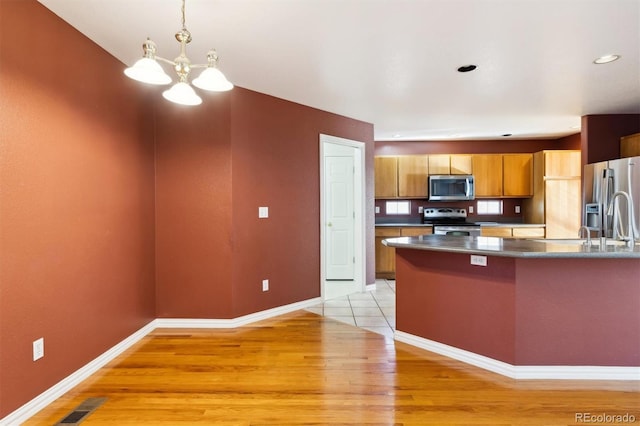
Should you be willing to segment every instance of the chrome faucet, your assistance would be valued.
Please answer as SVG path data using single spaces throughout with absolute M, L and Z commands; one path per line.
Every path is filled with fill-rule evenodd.
M 626 237 L 622 235 L 624 230 L 620 228 L 620 234 L 621 240 L 626 242 L 626 247 L 633 248 L 635 243 L 634 238 L 634 216 L 633 205 L 630 197 L 628 193 L 623 191 L 616 191 L 613 195 L 609 204 L 608 208 L 607 215 L 612 215 L 613 213 L 615 202 L 618 197 L 625 197 L 627 204 L 628 230 L 628 234 Z M 615 229 L 616 224 L 614 224 Z
M 590 230 L 586 225 L 585 227 L 584 225 L 579 228 L 578 235 L 579 238 L 582 238 L 583 230 L 586 231 L 586 240 L 584 244 L 590 247 L 592 244 L 591 238 L 591 234 Z

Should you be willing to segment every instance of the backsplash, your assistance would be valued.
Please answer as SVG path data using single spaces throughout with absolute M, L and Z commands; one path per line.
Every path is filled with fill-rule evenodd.
M 422 213 L 419 212 L 419 208 L 439 208 L 443 207 L 462 208 L 467 209 L 468 221 L 475 222 L 523 223 L 524 214 L 523 199 L 502 199 L 503 205 L 503 215 L 479 215 L 476 213 L 477 209 L 477 200 L 449 202 L 435 202 L 424 199 L 417 199 L 405 200 L 395 199 L 391 200 L 377 199 L 375 201 L 376 212 L 379 208 L 379 213 L 375 213 L 375 223 L 422 223 Z M 386 201 L 410 201 L 410 215 L 386 215 Z M 520 206 L 520 213 L 515 213 L 516 206 Z M 470 207 L 473 207 L 473 213 L 470 212 Z

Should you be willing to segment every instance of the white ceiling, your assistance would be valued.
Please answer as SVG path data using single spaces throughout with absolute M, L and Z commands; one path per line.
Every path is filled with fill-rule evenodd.
M 186 53 L 193 63 L 205 63 L 207 50 L 215 46 L 220 57 L 220 69 L 238 86 L 375 124 L 375 140 L 495 139 L 508 132 L 515 138 L 553 138 L 579 132 L 580 117 L 587 114 L 640 113 L 640 0 L 186 0 L 186 25 L 193 37 Z M 157 43 L 159 56 L 172 59 L 180 53 L 174 34 L 181 26 L 181 0 L 39 0 L 43 4 L 128 66 L 142 55 L 141 44 L 148 36 Z M 612 52 L 623 56 L 619 61 L 603 65 L 592 64 L 595 58 Z M 478 70 L 464 74 L 455 71 L 460 65 L 477 64 Z

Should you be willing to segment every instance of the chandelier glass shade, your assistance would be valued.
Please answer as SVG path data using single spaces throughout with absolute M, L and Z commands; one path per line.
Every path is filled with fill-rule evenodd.
M 182 29 L 177 32 L 175 36 L 181 47 L 179 56 L 173 60 L 169 60 L 156 55 L 157 48 L 154 42 L 148 38 L 143 44 L 143 57 L 124 71 L 126 76 L 135 80 L 145 83 L 157 85 L 165 85 L 171 83 L 172 79 L 164 70 L 158 61 L 164 62 L 172 65 L 178 77 L 178 82 L 169 89 L 163 92 L 163 97 L 169 101 L 184 105 L 198 105 L 202 103 L 202 99 L 198 96 L 189 83 L 188 77 L 193 68 L 205 68 L 198 77 L 193 80 L 193 84 L 200 89 L 217 92 L 230 90 L 234 87 L 217 67 L 218 57 L 215 50 L 210 50 L 207 55 L 207 64 L 192 64 L 186 55 L 186 44 L 190 42 L 192 38 L 185 25 L 185 0 L 182 0 Z
M 125 70 L 125 75 L 140 82 L 157 85 L 165 85 L 171 83 L 171 77 L 166 74 L 158 62 L 153 59 L 143 57 L 136 62 L 133 66 Z
M 178 82 L 169 89 L 163 92 L 163 97 L 168 100 L 172 102 L 184 105 L 198 105 L 202 103 L 202 99 L 197 95 L 192 87 L 188 84 L 184 82 Z

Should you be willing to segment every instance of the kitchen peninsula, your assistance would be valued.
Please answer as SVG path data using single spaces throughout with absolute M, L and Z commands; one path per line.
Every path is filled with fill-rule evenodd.
M 515 378 L 568 378 L 640 380 L 640 244 L 631 249 L 619 244 L 586 246 L 579 241 L 560 241 L 429 235 L 386 239 L 383 244 L 396 248 L 396 339 Z

